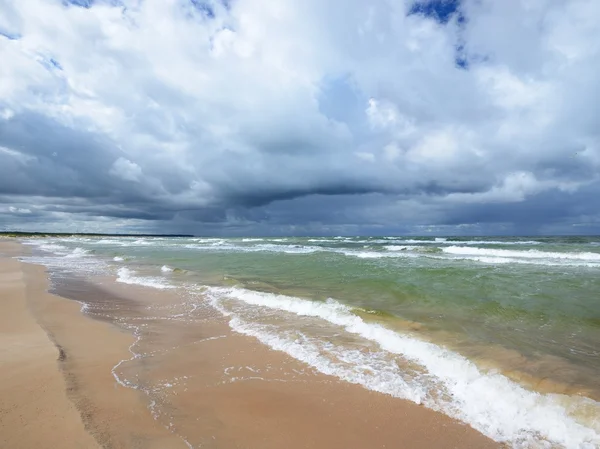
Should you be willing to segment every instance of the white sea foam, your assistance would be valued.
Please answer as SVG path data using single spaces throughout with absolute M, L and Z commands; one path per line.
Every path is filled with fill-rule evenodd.
M 85 243 L 97 245 L 104 245 L 125 246 L 131 246 L 133 242 L 131 240 L 121 239 L 93 239 Z
M 600 262 L 600 253 L 586 252 L 554 252 L 534 250 L 517 250 L 495 249 L 458 246 L 450 246 L 442 249 L 443 253 L 458 255 L 504 257 L 514 258 L 535 259 L 542 259 L 549 260 L 553 259 L 570 260 L 594 262 Z
M 398 257 L 409 258 L 424 257 L 447 261 L 460 260 L 467 260 L 490 264 L 523 264 L 549 266 L 600 268 L 600 254 L 588 252 L 584 253 L 567 253 L 549 252 L 534 250 L 526 250 L 516 251 L 512 250 L 454 246 L 446 247 L 407 245 L 387 245 L 386 252 L 337 249 L 323 249 L 327 251 L 337 252 L 347 256 L 365 259 L 376 259 Z M 427 252 L 427 248 L 437 249 L 442 253 Z
M 334 376 L 348 382 L 361 385 L 371 390 L 418 402 L 420 402 L 422 393 L 404 380 L 398 364 L 392 361 L 382 352 L 372 353 L 356 350 L 336 351 L 331 344 L 317 340 L 299 332 L 294 333 L 290 332 L 280 334 L 272 327 L 247 322 L 237 317 L 232 317 L 230 325 L 235 331 L 258 338 L 262 343 L 276 350 L 283 351 L 295 358 L 314 367 L 322 373 Z
M 337 253 L 346 255 L 346 256 L 359 258 L 366 259 L 375 259 L 389 257 L 395 257 L 395 255 L 390 253 L 379 252 L 373 251 L 348 250 L 347 250 L 342 249 L 332 252 L 337 252 Z
M 456 256 L 451 258 L 436 256 L 434 254 L 433 258 L 448 260 L 466 260 L 479 262 L 489 264 L 514 264 L 535 265 L 551 267 L 577 267 L 600 268 L 600 262 L 571 261 L 546 259 L 510 258 L 506 257 L 478 256 Z
M 78 258 L 89 254 L 89 250 L 86 250 L 82 248 L 78 247 L 77 247 L 70 253 L 65 256 L 65 257 L 70 258 Z
M 375 343 L 385 352 L 398 355 L 423 367 L 429 375 L 416 383 L 407 383 L 401 373 L 385 368 L 379 376 L 378 370 L 384 365 L 368 367 L 367 372 L 358 365 L 351 368 L 353 356 L 347 356 L 347 364 L 339 364 L 323 358 L 314 342 L 310 344 L 262 325 L 246 323 L 237 315 L 232 316 L 231 325 L 235 330 L 254 336 L 275 349 L 284 351 L 324 372 L 372 389 L 419 402 L 466 422 L 497 441 L 510 443 L 517 447 L 547 447 L 550 443 L 571 449 L 596 448 L 600 443 L 599 432 L 575 420 L 553 395 L 544 395 L 526 390 L 500 374 L 482 372 L 466 358 L 436 345 L 397 333 L 378 324 L 366 322 L 352 313 L 348 307 L 333 300 L 317 302 L 286 296 L 258 292 L 237 288 L 211 288 L 207 289 L 207 294 L 217 308 L 226 314 L 231 314 L 222 304 L 222 298 L 233 298 L 249 305 L 283 311 L 301 316 L 315 317 L 342 327 L 348 332 Z M 447 395 L 433 395 L 427 380 L 428 376 L 432 378 L 433 384 L 441 386 Z M 339 351 L 338 358 L 343 357 L 344 351 Z M 593 407 L 600 407 L 599 403 L 592 403 Z
M 386 250 L 391 251 L 400 251 L 415 250 L 422 249 L 423 247 L 411 245 L 390 245 L 385 247 Z
M 264 241 L 264 239 L 262 238 L 245 238 L 241 240 L 243 241 L 241 242 L 251 242 Z
M 263 244 L 259 245 L 256 245 L 255 249 L 259 251 L 280 252 L 291 254 L 303 254 L 316 252 L 321 250 L 321 248 L 311 246 L 299 245 L 291 245 L 269 244 Z
M 233 244 L 229 244 L 222 241 L 208 245 L 188 244 L 183 246 L 184 248 L 197 250 L 220 251 L 251 252 L 278 252 L 292 254 L 305 254 L 323 250 L 322 248 L 309 246 L 300 245 L 264 244 L 259 244 L 248 246 L 242 246 Z
M 149 239 L 143 238 L 131 242 L 132 245 L 153 246 L 160 244 L 162 241 L 158 239 L 149 238 L 151 239 Z
M 31 243 L 31 244 L 36 246 L 40 249 L 47 252 L 50 252 L 64 255 L 66 251 L 68 251 L 67 247 L 63 245 L 51 243 L 43 243 L 36 245 L 34 244 L 36 243 Z
M 33 240 L 24 240 L 23 244 L 34 246 L 43 251 L 42 255 L 37 255 L 21 257 L 21 260 L 32 263 L 43 265 L 50 268 L 68 269 L 71 271 L 90 273 L 100 273 L 106 268 L 106 264 L 101 260 L 90 256 L 90 251 L 80 247 L 71 248 L 56 242 L 74 242 L 74 239 L 55 239 Z
M 173 271 L 173 268 L 170 267 L 166 265 L 163 265 L 161 268 L 161 272 L 165 273 L 169 273 Z
M 457 245 L 455 244 L 466 245 L 538 245 L 542 243 L 538 241 L 506 241 L 484 240 L 454 241 L 451 240 L 443 242 L 446 244 L 450 244 Z
M 512 241 L 508 240 L 504 241 L 494 240 L 466 240 L 462 241 L 443 239 L 428 240 L 418 239 L 405 239 L 399 238 L 395 240 L 391 238 L 386 238 L 388 242 L 403 244 L 425 244 L 448 245 L 520 245 L 538 245 L 542 242 L 532 240 L 524 241 Z
M 332 252 L 336 252 L 347 256 L 365 259 L 395 258 L 399 257 L 412 258 L 421 256 L 418 253 L 409 251 L 402 251 L 399 249 L 386 252 L 351 250 L 339 249 L 341 250 L 331 250 Z
M 124 257 L 119 256 L 115 256 L 113 259 L 113 261 L 117 262 L 121 262 L 125 260 Z
M 339 240 L 334 239 L 318 238 L 316 239 L 308 239 L 307 242 L 326 243 L 339 243 Z
M 137 276 L 134 271 L 129 269 L 130 268 L 122 267 L 118 269 L 118 273 L 117 282 L 128 284 L 138 285 L 150 287 L 158 289 L 167 289 L 174 288 L 173 286 L 166 283 L 162 280 L 157 278 L 149 277 Z

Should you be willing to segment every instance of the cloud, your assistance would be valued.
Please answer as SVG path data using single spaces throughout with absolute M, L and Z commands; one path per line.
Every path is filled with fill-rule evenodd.
M 123 157 L 119 157 L 113 164 L 109 170 L 109 174 L 125 180 L 139 182 L 142 175 L 142 171 L 139 165 Z
M 590 196 L 599 186 L 600 154 L 600 88 L 597 81 L 600 70 L 600 5 L 593 0 L 512 2 L 478 1 L 295 1 L 237 0 L 232 2 L 171 0 L 78 1 L 0 0 L 0 50 L 4 56 L 0 69 L 0 196 L 15 209 L 32 210 L 28 217 L 5 208 L 0 211 L 0 228 L 17 227 L 94 230 L 130 230 L 207 233 L 412 233 L 435 228 L 447 232 L 573 232 L 572 224 L 585 223 L 585 229 L 600 229 Z

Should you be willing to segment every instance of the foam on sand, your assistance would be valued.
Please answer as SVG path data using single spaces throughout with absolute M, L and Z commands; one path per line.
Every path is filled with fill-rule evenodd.
M 594 428 L 593 419 L 582 422 L 572 414 L 577 405 L 572 402 L 587 399 L 541 394 L 527 390 L 500 374 L 482 372 L 472 362 L 460 355 L 433 344 L 388 329 L 379 324 L 367 322 L 352 313 L 350 308 L 336 301 L 318 302 L 287 296 L 258 292 L 240 288 L 209 287 L 206 292 L 214 306 L 232 317 L 230 324 L 234 330 L 254 336 L 274 349 L 281 350 L 321 371 L 375 390 L 421 403 L 465 422 L 497 441 L 510 443 L 517 447 L 547 447 L 552 444 L 567 448 L 592 448 L 600 446 L 600 428 Z M 280 332 L 275 327 L 246 322 L 223 306 L 222 299 L 231 298 L 249 305 L 282 311 L 301 316 L 314 317 L 342 327 L 345 331 L 377 344 L 382 353 L 394 354 L 422 367 L 427 375 L 406 379 L 403 372 L 382 363 L 382 354 L 375 354 L 372 360 L 336 347 L 328 349 L 336 352 L 337 362 L 324 358 L 323 349 L 328 343 Z M 586 406 L 600 412 L 600 404 L 588 399 Z

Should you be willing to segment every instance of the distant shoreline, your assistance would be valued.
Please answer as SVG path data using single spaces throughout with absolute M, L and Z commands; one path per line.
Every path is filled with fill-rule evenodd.
M 598 234 L 547 234 L 500 235 L 496 234 L 482 235 L 424 235 L 408 234 L 394 235 L 382 234 L 364 235 L 360 234 L 356 235 L 248 235 L 222 236 L 218 235 L 170 234 L 136 233 L 96 233 L 74 232 L 45 232 L 39 231 L 35 232 L 15 231 L 0 231 L 0 237 L 68 237 L 75 236 L 92 237 L 151 237 L 174 238 L 255 238 L 332 238 L 336 237 L 351 238 L 357 237 L 366 238 L 396 237 L 400 239 L 407 238 L 432 239 L 446 239 L 457 240 L 471 238 L 533 238 L 542 239 L 553 238 L 600 237 Z
M 9 237 L 61 237 L 76 236 L 99 237 L 157 237 L 180 238 L 191 238 L 195 235 L 185 234 L 140 234 L 94 233 L 81 233 L 77 232 L 73 233 L 33 232 L 7 231 L 0 231 L 0 236 Z

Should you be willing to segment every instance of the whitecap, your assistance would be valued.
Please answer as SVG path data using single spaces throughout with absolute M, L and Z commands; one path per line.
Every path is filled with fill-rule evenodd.
M 463 356 L 431 343 L 398 333 L 376 323 L 365 322 L 361 317 L 354 315 L 348 307 L 336 301 L 319 302 L 293 297 L 252 291 L 240 288 L 209 287 L 206 293 L 214 306 L 231 318 L 230 324 L 234 330 L 253 336 L 275 349 L 284 351 L 323 372 L 373 389 L 421 403 L 465 422 L 497 441 L 510 443 L 517 447 L 547 447 L 550 442 L 570 449 L 593 448 L 600 444 L 600 433 L 575 419 L 554 395 L 545 395 L 527 390 L 500 374 L 483 372 Z M 370 366 L 368 360 L 348 356 L 345 364 L 336 363 L 322 357 L 323 344 L 315 346 L 315 340 L 298 342 L 298 337 L 279 332 L 277 328 L 247 322 L 224 307 L 222 302 L 223 298 L 232 298 L 254 307 L 263 307 L 303 316 L 319 318 L 343 328 L 348 332 L 375 343 L 385 352 L 398 355 L 423 367 L 428 374 L 422 378 L 404 379 L 402 373 L 382 364 Z M 588 404 L 600 410 L 600 404 L 588 400 Z M 359 362 L 368 367 L 367 373 L 360 369 Z M 439 387 L 449 394 L 439 395 Z M 340 351 L 337 357 L 344 357 L 344 351 Z
M 174 288 L 173 286 L 166 283 L 163 280 L 151 277 L 144 277 L 136 275 L 135 271 L 128 269 L 130 268 L 123 267 L 118 269 L 117 281 L 122 283 L 150 287 L 158 289 L 167 289 Z

